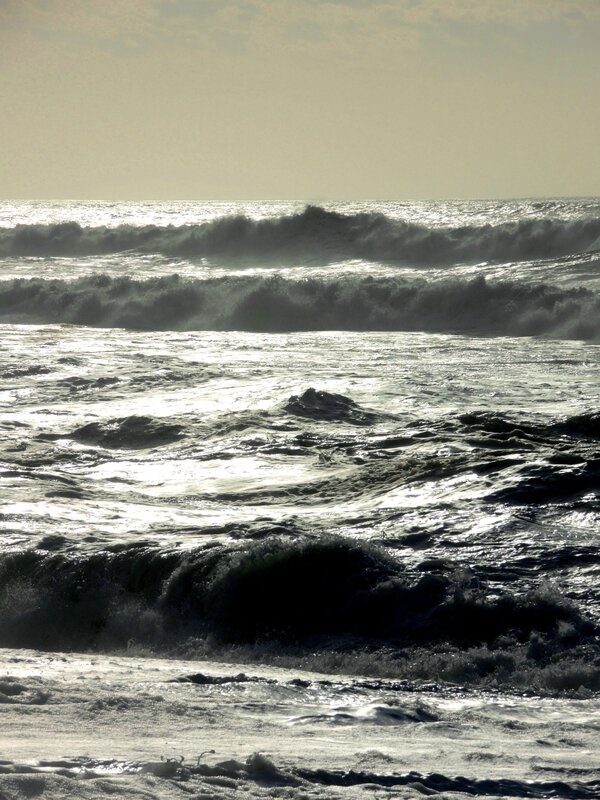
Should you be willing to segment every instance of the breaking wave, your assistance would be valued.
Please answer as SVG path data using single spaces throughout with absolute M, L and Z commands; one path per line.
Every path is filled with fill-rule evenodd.
M 508 573 L 503 585 L 499 571 L 488 584 L 487 577 L 437 563 L 411 570 L 383 549 L 334 537 L 298 537 L 270 536 L 258 542 L 214 545 L 185 552 L 144 543 L 115 546 L 93 554 L 56 552 L 52 540 L 35 551 L 13 551 L 0 557 L 0 646 L 83 651 L 92 649 L 180 654 L 192 658 L 261 662 L 331 673 L 492 686 L 504 685 L 553 694 L 600 690 L 598 627 L 581 609 L 557 590 L 531 585 L 515 592 Z M 203 681 L 202 674 L 185 679 Z
M 600 218 L 593 217 L 571 220 L 543 217 L 499 224 L 448 228 L 432 227 L 391 218 L 379 213 L 342 214 L 309 205 L 303 212 L 271 219 L 256 220 L 243 216 L 231 216 L 196 225 L 174 226 L 154 226 L 81 227 L 77 222 L 29 225 L 0 229 L 0 256 L 76 256 L 110 254 L 131 251 L 186 257 L 242 258 L 281 261 L 310 259 L 325 263 L 342 258 L 377 260 L 391 263 L 442 264 L 488 260 L 513 260 L 559 256 L 600 248 Z
M 543 284 L 522 284 L 511 281 L 489 282 L 483 276 L 470 280 L 450 279 L 430 282 L 397 277 L 349 277 L 328 279 L 286 280 L 280 276 L 264 277 L 257 276 L 213 278 L 205 281 L 185 279 L 175 274 L 142 282 L 129 277 L 115 278 L 100 273 L 69 282 L 64 280 L 18 279 L 0 282 L 0 322 L 29 324 L 63 323 L 142 330 L 239 330 L 263 332 L 282 332 L 323 330 L 420 331 L 480 335 L 549 335 L 561 338 L 600 339 L 600 296 L 587 288 L 565 289 Z
M 115 640 L 177 632 L 209 634 L 224 642 L 245 643 L 271 639 L 299 643 L 319 637 L 353 637 L 359 640 L 404 643 L 447 642 L 486 643 L 510 632 L 525 639 L 534 631 L 553 636 L 566 627 L 575 638 L 593 633 L 594 628 L 567 599 L 544 592 L 527 591 L 516 595 L 495 589 L 487 593 L 484 581 L 445 573 L 438 565 L 431 571 L 411 573 L 399 561 L 380 548 L 329 536 L 321 539 L 269 537 L 259 543 L 212 546 L 184 553 L 145 544 L 114 547 L 86 557 L 43 550 L 6 553 L 0 560 L 0 643 L 18 646 L 90 646 L 106 637 Z

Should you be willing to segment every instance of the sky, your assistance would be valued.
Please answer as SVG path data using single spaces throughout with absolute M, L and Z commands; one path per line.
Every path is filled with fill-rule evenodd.
M 153 200 L 303 200 L 485 198 L 600 195 L 600 0 L 231 0 L 0 0 L 0 197 L 42 199 Z

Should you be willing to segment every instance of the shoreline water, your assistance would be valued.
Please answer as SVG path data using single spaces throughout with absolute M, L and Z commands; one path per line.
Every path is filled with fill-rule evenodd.
M 237 664 L 112 656 L 1 650 L 2 670 L 10 669 L 12 675 L 2 681 L 4 691 L 11 687 L 10 702 L 0 705 L 4 732 L 0 790 L 10 790 L 35 778 L 42 791 L 68 790 L 84 797 L 104 797 L 108 791 L 130 797 L 144 791 L 160 797 L 179 796 L 178 792 L 218 792 L 219 796 L 274 796 L 284 787 L 312 796 L 369 797 L 376 786 L 412 796 L 433 791 L 500 796 L 540 797 L 558 793 L 565 797 L 593 797 L 598 788 L 596 769 L 589 764 L 600 707 L 597 701 L 526 700 L 507 694 L 439 690 L 407 691 L 388 681 L 366 683 L 341 674 L 336 680 L 319 674 L 254 665 L 240 674 Z

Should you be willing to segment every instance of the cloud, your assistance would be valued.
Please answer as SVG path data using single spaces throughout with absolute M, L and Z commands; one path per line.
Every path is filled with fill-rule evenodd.
M 118 41 L 128 43 L 145 40 L 158 32 L 159 9 L 165 0 L 104 0 L 100 3 L 89 0 L 0 0 L 0 21 L 5 37 L 21 35 L 45 39 L 66 39 L 88 43 L 93 42 Z
M 374 3 L 370 0 L 299 0 L 299 5 L 309 5 L 318 10 L 330 6 L 344 7 L 355 9 L 372 9 L 376 12 L 385 9 L 388 17 L 394 17 L 399 23 L 419 25 L 426 24 L 435 24 L 448 20 L 465 20 L 483 22 L 500 22 L 508 24 L 519 25 L 556 20 L 569 20 L 573 22 L 588 20 L 600 20 L 600 4 L 595 0 L 525 0 L 390 0 Z
M 126 0 L 14 0 L 0 0 L 0 23 L 5 40 L 18 33 L 40 38 L 66 39 L 75 44 L 120 45 L 126 47 L 148 46 L 213 47 L 228 46 L 265 48 L 283 46 L 317 53 L 325 47 L 341 51 L 364 47 L 384 47 L 390 43 L 407 48 L 413 47 L 433 30 L 443 33 L 448 24 L 465 24 L 469 26 L 496 24 L 519 28 L 548 23 L 560 23 L 573 29 L 600 22 L 600 2 L 596 0 L 427 0 Z

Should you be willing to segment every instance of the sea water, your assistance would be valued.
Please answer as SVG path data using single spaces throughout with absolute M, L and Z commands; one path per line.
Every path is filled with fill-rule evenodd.
M 288 203 L 0 203 L 1 461 L 0 643 L 5 649 L 0 710 L 13 733 L 6 771 L 16 782 L 23 762 L 55 781 L 107 772 L 127 776 L 129 792 L 146 779 L 228 782 L 221 791 L 288 791 L 360 793 L 366 785 L 388 791 L 437 791 L 511 795 L 595 797 L 600 716 L 600 589 L 600 409 L 600 200 L 292 204 Z M 179 716 L 213 731 L 200 749 L 219 749 L 194 767 L 198 748 Z M 56 733 L 67 725 L 87 729 L 84 749 Z M 151 717 L 161 733 L 151 745 L 134 732 Z M 99 719 L 116 745 L 114 754 L 98 734 Z M 73 699 L 88 680 L 84 702 L 79 709 Z

